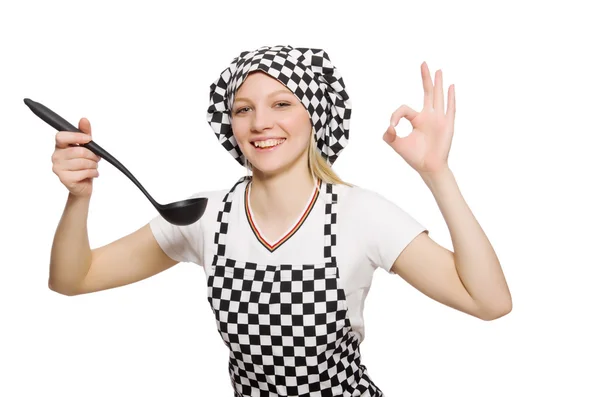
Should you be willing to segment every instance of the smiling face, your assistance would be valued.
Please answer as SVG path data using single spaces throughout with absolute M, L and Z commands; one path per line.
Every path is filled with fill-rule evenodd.
M 307 110 L 293 93 L 284 85 L 276 79 L 262 72 L 258 71 L 250 73 L 237 91 L 231 112 L 231 122 L 234 136 L 244 155 L 253 167 L 254 172 L 259 172 L 268 175 L 272 175 L 295 168 L 304 167 L 308 170 L 307 164 L 309 143 L 312 135 L 312 125 Z

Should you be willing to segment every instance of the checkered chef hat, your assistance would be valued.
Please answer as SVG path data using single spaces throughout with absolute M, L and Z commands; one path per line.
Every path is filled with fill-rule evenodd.
M 207 120 L 222 145 L 241 165 L 245 165 L 245 159 L 234 137 L 230 122 L 231 110 L 236 92 L 250 72 L 260 70 L 277 79 L 293 92 L 309 113 L 313 126 L 314 138 L 321 153 L 331 166 L 347 144 L 349 136 L 349 124 L 351 113 L 351 104 L 342 77 L 330 61 L 328 54 L 323 49 L 299 48 L 279 45 L 271 47 L 265 46 L 253 51 L 244 51 L 232 61 L 230 65 L 210 87 L 210 95 Z

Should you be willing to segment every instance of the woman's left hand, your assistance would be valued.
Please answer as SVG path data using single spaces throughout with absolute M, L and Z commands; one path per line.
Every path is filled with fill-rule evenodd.
M 384 141 L 388 143 L 404 160 L 422 176 L 436 174 L 448 168 L 448 157 L 454 130 L 455 106 L 455 93 L 453 83 L 448 90 L 448 110 L 444 110 L 444 98 L 442 73 L 439 69 L 435 75 L 435 86 L 433 85 L 427 64 L 423 62 L 421 69 L 424 91 L 424 103 L 423 110 L 419 113 L 404 104 L 392 114 L 390 125 L 383 137 Z M 411 133 L 405 137 L 398 137 L 395 128 L 403 117 L 407 119 L 413 127 Z

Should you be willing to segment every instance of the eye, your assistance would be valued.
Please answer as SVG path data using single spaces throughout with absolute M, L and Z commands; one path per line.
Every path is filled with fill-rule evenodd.
M 243 113 L 241 112 L 244 110 L 249 108 L 247 107 L 240 107 L 242 108 L 238 108 L 235 112 L 235 114 Z
M 278 105 L 282 105 L 284 107 L 290 106 L 290 104 L 283 102 L 279 102 L 275 105 L 277 106 Z

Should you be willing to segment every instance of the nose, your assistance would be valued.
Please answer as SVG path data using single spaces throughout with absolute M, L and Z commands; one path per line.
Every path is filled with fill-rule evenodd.
M 257 106 L 253 113 L 251 127 L 253 131 L 259 132 L 266 129 L 272 128 L 274 123 L 272 115 L 268 108 L 261 108 Z

